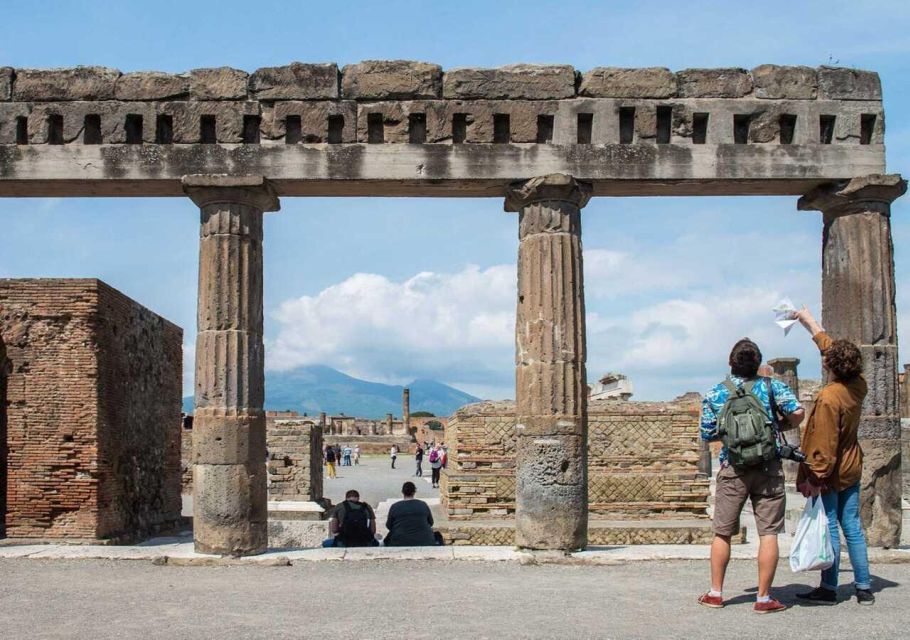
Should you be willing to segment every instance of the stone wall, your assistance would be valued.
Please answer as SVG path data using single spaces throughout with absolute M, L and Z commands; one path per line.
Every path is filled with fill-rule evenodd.
M 29 279 L 25 280 L 0 280 L 0 331 L 11 369 L 7 382 L 7 489 L 6 534 L 10 537 L 125 540 L 141 538 L 174 525 L 180 517 L 180 418 L 182 371 L 182 330 L 98 280 Z
M 910 501 L 910 420 L 904 419 L 902 422 L 901 437 L 902 435 L 902 494 L 904 499 Z
M 579 73 L 570 65 L 515 65 L 494 69 L 461 68 L 444 72 L 439 65 L 405 61 L 368 61 L 338 69 L 335 64 L 293 64 L 259 69 L 251 74 L 233 68 L 196 69 L 180 75 L 155 72 L 122 73 L 111 68 L 25 69 L 0 68 L 0 144 L 47 144 L 346 143 L 492 143 L 497 142 L 563 144 L 662 142 L 687 143 L 731 143 L 738 141 L 761 144 L 822 143 L 882 144 L 884 130 L 880 80 L 876 73 L 845 68 L 762 65 L 750 71 L 738 68 L 669 70 L 661 68 L 634 69 L 602 67 Z
M 588 410 L 588 476 L 589 508 L 592 519 L 706 519 L 710 481 L 698 472 L 700 445 L 698 427 L 700 406 L 693 403 L 656 403 L 613 401 L 592 401 Z M 515 449 L 515 408 L 512 402 L 485 402 L 464 407 L 453 415 L 448 424 L 449 465 L 442 477 L 441 497 L 450 521 L 508 518 L 514 517 L 515 483 L 514 469 Z
M 268 489 L 269 501 L 316 501 L 323 497 L 322 431 L 320 426 L 313 421 L 307 420 L 277 420 L 269 422 L 267 427 L 268 473 Z

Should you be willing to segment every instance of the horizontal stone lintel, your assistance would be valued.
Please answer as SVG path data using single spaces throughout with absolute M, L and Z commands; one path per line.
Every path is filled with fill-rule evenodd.
M 194 173 L 268 177 L 280 196 L 390 196 L 503 197 L 512 182 L 550 173 L 565 173 L 593 184 L 595 196 L 702 195 L 802 195 L 820 184 L 884 172 L 884 146 L 876 145 L 633 144 L 629 145 L 481 144 L 450 145 L 436 144 L 383 145 L 370 144 L 306 145 L 160 145 L 55 145 L 33 146 L 0 145 L 0 197 L 155 196 L 185 196 L 180 179 Z

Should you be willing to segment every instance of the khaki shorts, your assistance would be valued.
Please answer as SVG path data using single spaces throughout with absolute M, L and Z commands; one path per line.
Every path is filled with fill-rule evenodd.
M 717 475 L 713 524 L 714 534 L 730 537 L 739 531 L 739 519 L 747 499 L 751 499 L 758 536 L 779 534 L 784 531 L 785 509 L 785 485 L 781 460 L 770 461 L 765 467 L 760 467 L 737 470 L 730 466 L 721 469 Z

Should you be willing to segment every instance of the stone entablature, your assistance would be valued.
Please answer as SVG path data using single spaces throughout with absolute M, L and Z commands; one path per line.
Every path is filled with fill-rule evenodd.
M 588 506 L 592 519 L 706 519 L 710 481 L 698 471 L 700 444 L 698 426 L 700 409 L 697 403 L 665 402 L 591 401 L 588 408 Z M 486 402 L 466 406 L 454 414 L 448 424 L 449 465 L 443 474 L 441 496 L 450 520 L 485 520 L 515 517 L 515 405 L 511 402 Z
M 198 69 L 185 74 L 129 73 L 98 67 L 41 70 L 4 68 L 0 73 L 0 196 L 58 195 L 182 196 L 181 176 L 191 174 L 267 175 L 281 196 L 392 195 L 501 196 L 507 184 L 536 175 L 564 173 L 593 184 L 594 195 L 801 195 L 823 183 L 885 172 L 880 78 L 876 73 L 843 68 L 762 66 L 755 69 L 627 69 L 603 67 L 580 73 L 567 65 L 517 65 L 496 69 L 455 69 L 445 72 L 435 64 L 399 61 L 369 61 L 341 69 L 332 64 L 294 64 L 247 73 L 230 68 Z

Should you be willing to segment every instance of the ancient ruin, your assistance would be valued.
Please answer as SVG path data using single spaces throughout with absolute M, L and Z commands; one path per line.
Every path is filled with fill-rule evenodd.
M 176 527 L 180 519 L 180 416 L 182 373 L 182 330 L 98 280 L 0 279 L 0 442 L 3 446 L 0 468 L 0 524 L 9 538 L 133 541 Z
M 845 68 L 762 65 L 753 69 L 623 69 L 603 66 L 580 74 L 568 65 L 518 65 L 496 69 L 442 69 L 434 64 L 400 61 L 368 61 L 338 69 L 334 64 L 294 64 L 245 72 L 227 68 L 193 70 L 185 74 L 129 73 L 98 67 L 51 70 L 0 69 L 0 196 L 188 196 L 201 210 L 200 265 L 194 444 L 195 541 L 197 550 L 226 554 L 255 554 L 266 546 L 265 417 L 263 411 L 262 214 L 279 209 L 279 196 L 443 196 L 504 198 L 507 210 L 518 214 L 519 266 L 516 368 L 516 541 L 523 547 L 566 550 L 584 547 L 588 540 L 588 436 L 581 211 L 591 196 L 678 195 L 799 195 L 799 210 L 821 210 L 825 223 L 822 254 L 823 322 L 830 332 L 861 343 L 871 386 L 861 433 L 867 456 L 863 507 L 872 544 L 896 545 L 900 529 L 900 433 L 890 203 L 907 189 L 899 175 L 885 175 L 881 89 L 877 73 Z

